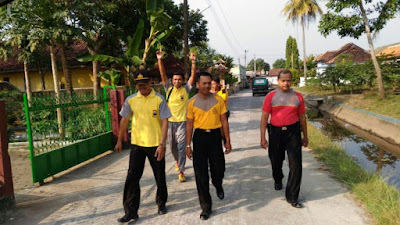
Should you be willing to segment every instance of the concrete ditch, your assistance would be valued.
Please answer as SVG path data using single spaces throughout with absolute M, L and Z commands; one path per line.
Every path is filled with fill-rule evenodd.
M 316 104 L 315 100 L 309 99 L 305 99 L 308 104 L 316 107 L 323 112 L 354 126 L 363 130 L 371 134 L 379 137 L 394 145 L 400 146 L 400 121 L 395 119 L 377 114 L 359 109 L 348 106 L 343 104 L 339 104 L 332 101 L 327 101 L 327 99 L 321 104 Z

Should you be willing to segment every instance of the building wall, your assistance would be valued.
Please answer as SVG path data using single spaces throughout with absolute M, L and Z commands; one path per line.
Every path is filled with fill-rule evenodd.
M 269 83 L 270 84 L 274 85 L 278 85 L 277 76 L 268 76 L 267 79 Z
M 320 75 L 324 73 L 325 72 L 326 68 L 334 66 L 334 64 L 327 64 L 322 62 L 318 62 L 317 65 L 316 69 L 316 73 Z
M 73 88 L 93 87 L 93 83 L 92 68 L 76 68 L 74 69 L 70 69 L 71 76 L 72 80 L 72 84 Z M 25 91 L 24 78 L 24 73 L 12 73 L 10 74 L 0 74 L 0 81 L 4 81 L 4 78 L 9 78 L 9 82 L 15 86 L 22 91 Z M 41 75 L 37 72 L 30 72 L 29 77 L 30 75 L 30 80 L 32 92 L 38 91 L 42 91 Z M 54 90 L 53 76 L 50 70 L 45 73 L 45 86 L 46 90 Z M 66 80 L 61 69 L 58 71 L 59 77 L 59 85 L 63 84 L 66 85 Z M 101 79 L 101 86 L 109 85 L 107 80 Z
M 245 88 L 249 85 L 248 84 L 246 73 L 245 67 L 237 65 L 232 68 L 231 68 L 230 72 L 231 72 L 233 76 L 237 78 L 239 83 L 240 83 L 242 88 Z

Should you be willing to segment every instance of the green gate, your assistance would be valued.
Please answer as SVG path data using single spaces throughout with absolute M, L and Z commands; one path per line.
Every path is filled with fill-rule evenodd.
M 108 86 L 103 88 L 103 92 L 96 96 L 94 95 L 92 90 L 84 91 L 79 92 L 70 96 L 68 93 L 61 93 L 61 97 L 57 98 L 54 93 L 42 93 L 34 95 L 28 103 L 27 94 L 24 94 L 24 108 L 26 119 L 32 174 L 33 182 L 43 183 L 44 179 L 74 166 L 109 150 L 113 149 L 113 141 L 108 106 L 109 98 L 106 89 L 111 88 L 115 89 L 115 86 Z

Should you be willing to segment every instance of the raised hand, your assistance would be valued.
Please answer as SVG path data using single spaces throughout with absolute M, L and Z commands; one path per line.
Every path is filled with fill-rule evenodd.
M 163 52 L 159 50 L 159 51 L 156 52 L 157 59 L 162 59 L 164 56 L 164 52 Z
M 194 62 L 196 61 L 196 54 L 195 53 L 191 53 L 190 56 L 191 61 Z

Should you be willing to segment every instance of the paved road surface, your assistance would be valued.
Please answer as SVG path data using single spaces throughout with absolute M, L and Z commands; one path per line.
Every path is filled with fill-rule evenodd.
M 303 179 L 300 198 L 304 201 L 305 208 L 301 209 L 292 208 L 284 199 L 284 190 L 274 191 L 270 163 L 266 151 L 259 148 L 259 129 L 260 109 L 264 96 L 251 97 L 251 92 L 247 90 L 234 95 L 229 98 L 231 114 L 230 121 L 233 152 L 226 156 L 226 170 L 224 182 L 225 199 L 221 201 L 216 196 L 214 187 L 210 188 L 213 201 L 213 214 L 207 222 L 199 219 L 200 210 L 194 178 L 192 162 L 188 159 L 187 168 L 187 183 L 178 183 L 172 156 L 168 150 L 166 168 L 169 196 L 167 207 L 169 212 L 165 215 L 156 215 L 157 208 L 155 202 L 155 184 L 151 169 L 147 161 L 144 174 L 141 181 L 142 194 L 141 205 L 139 211 L 139 219 L 135 224 L 252 224 L 367 224 L 371 223 L 363 209 L 358 206 L 345 188 L 326 173 L 319 170 L 320 165 L 306 149 L 303 155 Z M 7 219 L 7 224 L 118 224 L 117 219 L 123 215 L 122 200 L 123 187 L 128 166 L 129 150 L 120 154 L 112 153 L 54 180 L 50 183 L 43 186 L 19 191 L 16 196 L 18 210 Z M 285 176 L 287 177 L 287 164 L 284 164 Z

